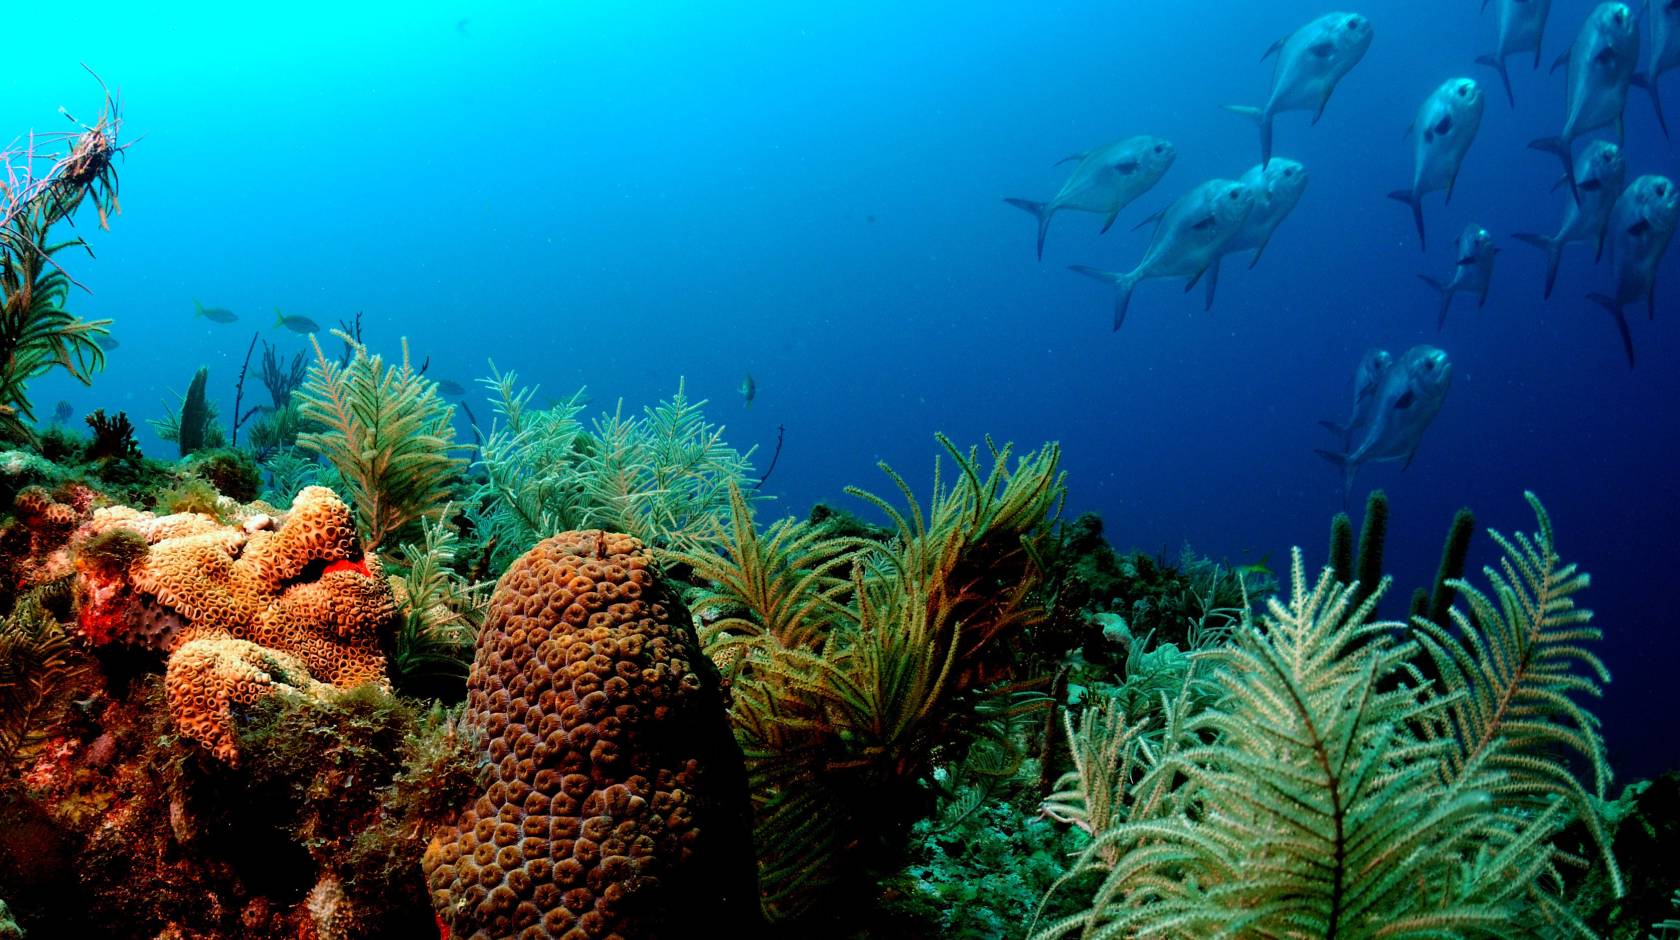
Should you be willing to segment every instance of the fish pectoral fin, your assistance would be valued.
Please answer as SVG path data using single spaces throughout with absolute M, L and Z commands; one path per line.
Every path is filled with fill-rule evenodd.
M 1217 255 L 1207 270 L 1207 284 L 1204 305 L 1204 312 L 1210 312 L 1214 303 L 1216 291 L 1218 284 L 1221 264 L 1221 260 Z
M 1140 167 L 1140 163 L 1136 160 L 1127 160 L 1114 166 L 1115 170 L 1123 175 L 1130 175 L 1136 173 Z
M 1344 467 L 1348 463 L 1349 455 L 1330 451 L 1322 449 L 1315 449 L 1314 452 L 1321 457 L 1337 467 Z
M 1287 41 L 1289 37 L 1286 36 L 1277 40 L 1267 48 L 1260 58 L 1260 61 L 1264 61 L 1271 56 L 1280 52 Z
M 1135 225 L 1133 229 L 1134 231 L 1152 223 L 1159 223 L 1164 216 L 1165 209 L 1156 212 L 1145 218 Z
M 1184 289 L 1186 293 L 1190 292 L 1201 279 L 1209 268 L 1205 268 L 1190 276 L 1187 280 Z
M 1648 220 L 1641 218 L 1626 228 L 1626 233 L 1633 236 L 1643 236 L 1652 228 Z
M 1112 226 L 1117 218 L 1120 208 L 1117 204 L 1108 214 L 1100 230 L 1099 234 L 1105 234 Z
M 1398 410 L 1404 410 L 1409 408 L 1415 401 L 1415 394 L 1409 389 L 1395 401 L 1394 408 Z
M 1088 156 L 1088 152 L 1078 152 L 1065 157 L 1051 165 L 1058 166 L 1069 162 L 1073 162 L 1083 160 Z
M 1314 56 L 1321 59 L 1330 57 L 1335 52 L 1335 47 L 1333 43 L 1327 40 L 1323 40 L 1308 47 L 1308 51 Z
M 1433 130 L 1437 136 L 1443 136 L 1449 133 L 1453 126 L 1451 115 L 1445 115 L 1434 125 Z
M 1418 441 L 1412 448 L 1408 454 L 1405 462 L 1402 468 L 1402 471 L 1409 469 L 1421 445 L 1421 436 Z
M 1191 228 L 1197 231 L 1204 231 L 1214 227 L 1217 223 L 1216 218 L 1211 214 L 1200 219 L 1191 225 Z
M 1319 425 L 1339 437 L 1345 438 L 1348 432 L 1348 427 L 1329 420 L 1319 420 Z
M 1550 68 L 1549 73 L 1555 73 L 1561 67 L 1566 66 L 1570 59 L 1571 51 L 1566 49 L 1554 62 Z
M 1336 85 L 1330 85 L 1326 90 L 1318 105 L 1316 112 L 1312 120 L 1311 124 L 1316 125 L 1322 117 L 1323 113 L 1335 90 Z

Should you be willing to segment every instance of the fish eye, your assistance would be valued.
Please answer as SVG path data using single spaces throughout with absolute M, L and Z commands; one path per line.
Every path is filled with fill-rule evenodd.
M 1286 168 L 1284 171 L 1284 177 L 1292 177 L 1295 172 L 1293 168 Z
M 1161 144 L 1158 144 L 1153 147 L 1155 153 L 1160 153 L 1164 152 L 1165 147 Z

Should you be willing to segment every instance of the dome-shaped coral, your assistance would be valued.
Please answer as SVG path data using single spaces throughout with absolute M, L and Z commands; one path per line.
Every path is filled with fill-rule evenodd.
M 693 923 L 753 923 L 758 913 L 744 780 L 712 669 L 699 650 L 687 613 L 656 577 L 650 554 L 630 535 L 570 531 L 546 540 L 512 565 L 498 584 L 470 676 L 467 722 L 482 732 L 493 781 L 453 828 L 434 839 L 422 862 L 440 915 L 459 937 L 647 938 L 688 931 Z

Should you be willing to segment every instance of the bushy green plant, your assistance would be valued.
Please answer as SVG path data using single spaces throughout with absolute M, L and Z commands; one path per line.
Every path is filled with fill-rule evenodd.
M 1453 610 L 1451 629 L 1417 617 L 1412 640 L 1402 624 L 1371 622 L 1387 578 L 1371 591 L 1337 582 L 1330 567 L 1312 584 L 1296 552 L 1290 600 L 1273 599 L 1260 620 L 1245 619 L 1228 646 L 1198 654 L 1198 673 L 1214 698 L 1190 715 L 1180 747 L 1163 757 L 1121 743 L 1134 762 L 1118 775 L 1105 760 L 1110 798 L 1134 806 L 1167 787 L 1154 812 L 1131 813 L 1099 830 L 1068 876 L 1099 881 L 1085 911 L 1049 922 L 1034 938 L 1308 936 L 1332 939 L 1592 935 L 1559 896 L 1559 863 L 1570 857 L 1552 844 L 1569 815 L 1597 813 L 1572 775 L 1553 759 L 1560 746 L 1580 753 L 1602 773 L 1602 745 L 1595 721 L 1572 696 L 1596 692 L 1602 669 L 1582 645 L 1598 635 L 1569 597 L 1586 584 L 1583 575 L 1558 560 L 1548 517 L 1530 493 L 1539 524 L 1535 536 L 1493 537 L 1506 553 L 1488 595 L 1461 581 L 1453 586 L 1470 601 L 1471 614 Z M 1426 660 L 1439 678 L 1424 681 Z
M 46 607 L 47 593 L 62 590 L 62 586 L 37 589 L 19 598 L 12 612 L 0 621 L 0 767 L 9 770 L 20 755 L 47 735 L 62 717 L 74 690 L 89 672 L 91 663 L 71 645 L 70 639 Z
M 400 617 L 391 664 L 393 682 L 405 693 L 451 689 L 460 695 L 473 658 L 475 638 L 487 612 L 489 583 L 472 584 L 453 570 L 460 538 L 447 522 L 424 520 L 422 542 L 402 544 L 390 560 L 403 572 L 398 600 Z
M 346 365 L 327 358 L 313 334 L 310 338 L 317 358 L 302 388 L 296 392 L 302 418 L 312 429 L 298 435 L 298 446 L 323 456 L 336 468 L 356 513 L 366 547 L 372 550 L 420 519 L 439 519 L 465 461 L 449 453 L 456 448 L 453 424 L 454 408 L 438 394 L 437 383 L 426 379 L 411 365 L 405 339 L 401 365 L 390 365 L 342 332 L 334 332 L 355 350 Z
M 260 467 L 268 476 L 268 482 L 261 492 L 262 497 L 272 505 L 282 508 L 289 506 L 293 498 L 304 487 L 323 483 L 327 469 L 313 459 L 304 457 L 292 450 L 283 450 L 260 463 Z
M 655 548 L 684 551 L 712 544 L 718 522 L 728 515 L 730 486 L 744 486 L 753 449 L 740 453 L 724 443 L 724 428 L 707 423 L 702 412 L 706 401 L 689 401 L 682 382 L 672 398 L 627 417 L 621 407 L 594 420 L 587 430 L 578 419 L 585 402 L 583 390 L 543 410 L 530 407 L 536 389 L 518 387 L 516 374 L 496 372 L 492 363 L 492 376 L 483 383 L 491 390 L 498 422 L 481 449 L 478 464 L 485 480 L 475 495 L 475 519 L 481 531 L 496 541 L 497 564 L 504 564 L 547 536 L 570 529 L 602 528 L 634 535 Z

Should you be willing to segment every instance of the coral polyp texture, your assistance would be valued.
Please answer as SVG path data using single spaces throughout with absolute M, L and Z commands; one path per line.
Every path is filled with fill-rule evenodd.
M 202 514 L 181 513 L 158 517 L 124 507 L 98 509 L 72 540 L 71 551 L 78 559 L 78 625 L 85 638 L 96 644 L 117 642 L 160 649 L 171 654 L 165 679 L 171 711 L 179 731 L 230 763 L 237 763 L 232 709 L 285 687 L 309 692 L 322 684 L 344 688 L 367 682 L 387 685 L 381 634 L 394 618 L 395 601 L 375 558 L 361 550 L 349 507 L 323 486 L 302 489 L 282 522 L 263 512 L 244 511 L 242 524 L 228 526 Z M 145 542 L 144 550 L 116 551 L 113 542 Z
M 688 614 L 657 577 L 649 552 L 634 537 L 597 531 L 571 531 L 546 539 L 512 565 L 497 585 L 469 679 L 466 721 L 482 734 L 491 783 L 454 826 L 433 838 L 422 863 L 439 917 L 456 937 L 648 938 L 689 932 L 694 924 L 754 923 L 757 901 L 743 770 L 730 734 L 715 672 L 700 651 Z

